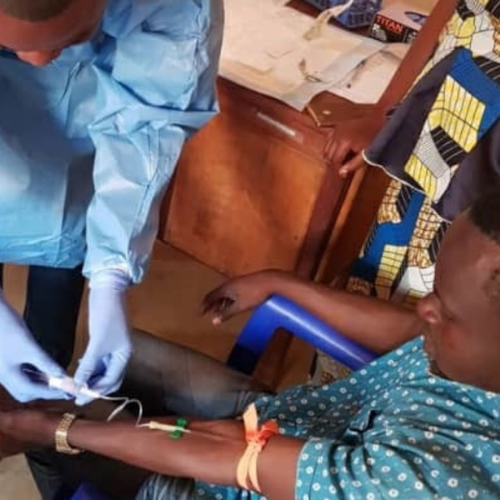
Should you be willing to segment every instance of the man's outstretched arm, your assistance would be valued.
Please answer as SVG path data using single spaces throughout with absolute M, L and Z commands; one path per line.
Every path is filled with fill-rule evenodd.
M 237 486 L 236 477 L 237 466 L 246 448 L 243 423 L 235 421 L 219 421 L 191 422 L 188 427 L 192 432 L 177 440 L 173 439 L 165 432 L 136 427 L 133 422 L 117 422 L 107 423 L 77 419 L 69 430 L 68 441 L 71 446 L 124 462 L 137 467 L 168 476 L 194 478 L 200 481 L 226 486 Z M 286 500 L 295 498 L 296 466 L 304 441 L 278 436 L 271 439 L 259 458 L 258 466 L 259 480 L 265 496 L 271 500 Z M 22 410 L 8 413 L 0 413 L 0 432 L 12 438 L 40 445 L 54 446 L 54 434 L 62 416 L 31 410 Z M 174 424 L 176 419 L 158 418 L 158 422 Z
M 403 306 L 379 299 L 332 289 L 327 286 L 300 279 L 288 272 L 269 270 L 233 279 L 208 294 L 204 303 L 205 310 L 213 315 L 215 322 L 223 321 L 237 314 L 258 306 L 272 295 L 279 294 L 295 302 L 333 327 L 347 337 L 378 353 L 385 353 L 418 336 L 422 329 L 422 324 L 415 312 Z

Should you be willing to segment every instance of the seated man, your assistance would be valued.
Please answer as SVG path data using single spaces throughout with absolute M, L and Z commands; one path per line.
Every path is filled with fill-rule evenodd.
M 169 432 L 138 427 L 128 421 L 105 423 L 76 418 L 63 435 L 68 446 L 106 456 L 157 473 L 146 480 L 137 496 L 139 500 L 194 499 L 304 499 L 319 500 L 341 498 L 366 499 L 500 499 L 500 189 L 494 190 L 456 220 L 445 237 L 439 255 L 434 292 L 420 302 L 416 313 L 376 300 L 342 294 L 314 284 L 304 283 L 277 272 L 267 272 L 236 280 L 208 296 L 207 309 L 215 312 L 217 321 L 276 292 L 300 301 L 354 338 L 383 353 L 397 342 L 412 340 L 343 381 L 321 387 L 301 386 L 274 396 L 252 386 L 249 380 L 218 363 L 185 349 L 145 337 L 136 338 L 136 357 L 132 363 L 125 391 L 157 406 L 147 410 L 165 413 L 165 408 L 188 416 L 187 433 L 174 440 Z M 8 436 L 42 445 L 53 446 L 55 431 L 60 426 L 61 416 L 30 410 L 0 413 L 0 431 Z M 250 402 L 255 402 L 261 423 L 276 421 L 280 434 L 272 435 L 257 459 L 256 475 L 250 476 L 249 491 L 240 486 L 248 476 L 237 477 L 237 467 L 247 447 L 243 422 L 238 418 Z M 175 423 L 177 419 L 162 417 L 156 421 Z M 220 310 L 232 302 L 228 313 Z M 84 460 L 85 454 L 68 460 Z

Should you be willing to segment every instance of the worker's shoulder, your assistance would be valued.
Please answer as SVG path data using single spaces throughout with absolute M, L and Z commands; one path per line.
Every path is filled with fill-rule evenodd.
M 204 29 L 207 24 L 207 20 L 222 19 L 222 2 L 218 0 L 184 0 L 180 2 L 176 0 L 148 0 L 144 1 L 132 0 L 111 0 L 103 20 L 103 30 L 109 34 L 121 38 L 141 27 L 149 31 L 166 32 L 170 33 L 175 32 L 183 33 L 196 32 Z

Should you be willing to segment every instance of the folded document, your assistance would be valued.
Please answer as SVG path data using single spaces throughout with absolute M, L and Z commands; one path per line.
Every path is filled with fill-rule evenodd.
M 316 94 L 329 89 L 344 80 L 367 59 L 383 49 L 382 43 L 354 34 L 328 24 L 324 16 L 317 20 L 284 5 L 284 0 L 226 0 L 226 26 L 220 73 L 224 77 L 243 86 L 278 99 L 299 110 L 303 109 Z

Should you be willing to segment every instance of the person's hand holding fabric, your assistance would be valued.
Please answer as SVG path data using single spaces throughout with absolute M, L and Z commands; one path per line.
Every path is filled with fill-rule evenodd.
M 64 393 L 32 380 L 22 370 L 23 365 L 30 365 L 49 377 L 66 377 L 65 371 L 39 346 L 22 319 L 6 301 L 2 291 L 0 291 L 0 382 L 15 399 L 23 403 L 39 399 L 66 399 Z
M 88 384 L 92 389 L 100 394 L 105 395 L 115 392 L 121 385 L 126 367 L 132 352 L 132 347 L 126 311 L 126 291 L 130 283 L 129 275 L 119 270 L 110 270 L 97 273 L 90 278 L 89 314 L 89 342 L 85 353 L 80 362 L 74 378 L 77 384 Z M 75 402 L 79 405 L 84 405 L 91 401 L 91 397 L 79 396 Z

